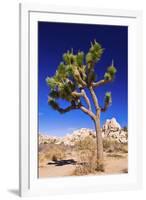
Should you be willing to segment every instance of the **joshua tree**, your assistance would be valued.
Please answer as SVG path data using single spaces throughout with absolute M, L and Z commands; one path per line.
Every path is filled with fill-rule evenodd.
M 78 51 L 78 53 L 74 55 L 73 49 L 63 54 L 63 61 L 59 65 L 54 76 L 52 77 L 46 77 L 46 81 L 50 88 L 48 100 L 49 105 L 55 110 L 63 114 L 70 111 L 75 109 L 79 109 L 86 114 L 93 120 L 95 127 L 96 134 L 97 154 L 97 170 L 104 170 L 103 161 L 103 146 L 101 129 L 100 124 L 100 118 L 101 112 L 105 112 L 111 104 L 111 92 L 106 92 L 104 100 L 104 107 L 100 106 L 98 100 L 95 90 L 100 87 L 114 80 L 116 71 L 113 61 L 111 65 L 107 69 L 102 80 L 97 80 L 95 70 L 96 64 L 100 59 L 102 55 L 104 50 L 99 43 L 98 44 L 95 39 L 86 55 L 82 51 Z M 69 106 L 65 108 L 62 108 L 57 101 L 59 99 L 66 100 L 69 104 Z M 93 105 L 90 103 L 92 98 Z M 94 108 L 91 107 L 94 106 Z

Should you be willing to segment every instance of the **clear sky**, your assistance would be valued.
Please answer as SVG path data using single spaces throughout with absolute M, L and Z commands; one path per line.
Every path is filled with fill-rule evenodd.
M 111 63 L 112 59 L 114 59 L 114 63 L 117 69 L 117 73 L 114 82 L 101 87 L 96 90 L 96 93 L 99 99 L 99 102 L 102 106 L 104 102 L 104 95 L 106 91 L 112 91 L 112 104 L 110 108 L 106 112 L 101 114 L 101 125 L 108 119 L 115 117 L 119 123 L 123 126 L 127 126 L 128 110 L 127 112 L 128 101 L 128 90 L 127 92 L 128 84 L 128 40 L 128 27 L 124 26 L 94 25 L 81 24 L 61 23 L 39 22 L 38 25 L 38 119 L 39 125 L 38 123 L 39 132 L 51 135 L 62 136 L 72 132 L 73 130 L 81 128 L 94 128 L 94 124 L 90 118 L 79 110 L 74 110 L 65 114 L 61 114 L 54 110 L 48 105 L 47 101 L 49 92 L 49 88 L 46 83 L 45 80 L 47 76 L 53 76 L 59 64 L 62 59 L 62 54 L 73 47 L 75 53 L 80 50 L 87 52 L 90 46 L 90 41 L 95 40 L 100 43 L 105 50 L 103 55 L 100 61 L 96 65 L 96 70 L 99 80 L 102 79 L 107 68 Z

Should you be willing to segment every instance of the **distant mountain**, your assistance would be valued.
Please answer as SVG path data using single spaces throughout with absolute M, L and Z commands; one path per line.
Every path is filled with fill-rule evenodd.
M 72 146 L 78 141 L 80 141 L 89 136 L 93 138 L 97 137 L 96 136 L 96 134 L 94 130 L 86 128 L 82 128 L 77 130 L 76 130 L 71 133 L 72 134 L 67 134 L 66 136 L 62 137 L 53 136 L 47 135 L 39 134 L 39 144 L 51 144 L 49 143 L 58 144 L 62 144 Z M 120 124 L 117 122 L 115 118 L 111 118 L 113 119 L 107 119 L 103 126 L 101 130 L 102 132 L 102 137 L 105 138 L 110 138 L 116 140 L 120 143 L 127 143 L 128 141 L 128 132 L 121 128 Z

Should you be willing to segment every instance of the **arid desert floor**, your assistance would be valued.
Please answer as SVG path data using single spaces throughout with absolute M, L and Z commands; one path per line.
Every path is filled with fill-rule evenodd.
M 103 143 L 104 157 L 104 169 L 97 170 L 97 161 L 96 157 L 97 153 L 96 147 L 96 134 L 94 130 L 85 128 L 82 128 L 72 132 L 71 134 L 66 135 L 63 137 L 59 137 L 47 135 L 39 134 L 39 153 L 38 157 L 39 163 L 39 177 L 48 177 L 71 176 L 96 175 L 128 173 L 128 132 L 127 128 L 122 128 L 116 120 L 115 118 L 110 119 L 112 120 L 107 120 L 102 128 Z
M 76 169 L 76 165 L 74 163 L 70 162 L 67 160 L 68 161 L 63 161 L 63 165 L 62 162 L 56 162 L 58 163 L 52 162 L 52 164 L 47 164 L 41 167 L 39 167 L 39 177 L 42 178 L 49 177 L 73 176 Z M 109 154 L 105 156 L 105 172 L 100 172 L 90 173 L 87 175 L 92 175 L 107 174 L 116 174 L 127 173 L 128 171 L 128 159 L 127 154 L 117 154 L 117 156 L 120 156 L 116 158 L 113 156 Z M 110 155 L 110 157 L 108 156 Z M 84 174 L 86 175 L 88 174 Z
M 79 149 L 75 147 L 64 147 L 61 145 L 48 144 L 45 144 L 41 145 L 41 150 L 39 153 L 39 177 L 57 177 L 61 176 L 88 175 L 110 174 L 114 174 L 127 173 L 128 171 L 128 154 L 127 145 L 120 144 L 120 147 L 117 147 L 116 151 L 112 145 L 116 145 L 112 143 L 110 148 L 109 146 L 105 152 L 104 150 L 104 168 L 105 168 L 104 172 L 97 172 L 94 168 L 96 157 L 95 152 L 96 154 L 96 150 L 94 149 L 94 151 L 90 150 L 86 147 L 87 149 Z M 93 146 L 91 147 L 94 148 Z

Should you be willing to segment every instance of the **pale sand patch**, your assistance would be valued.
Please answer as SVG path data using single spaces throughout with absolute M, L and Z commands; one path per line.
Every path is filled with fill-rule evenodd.
M 71 176 L 75 169 L 75 166 L 73 165 L 55 166 L 53 165 L 54 166 L 50 165 L 52 166 L 46 166 L 42 168 L 39 168 L 39 177 L 43 178 L 48 177 L 54 177 L 58 176 L 56 177 L 65 176 Z

